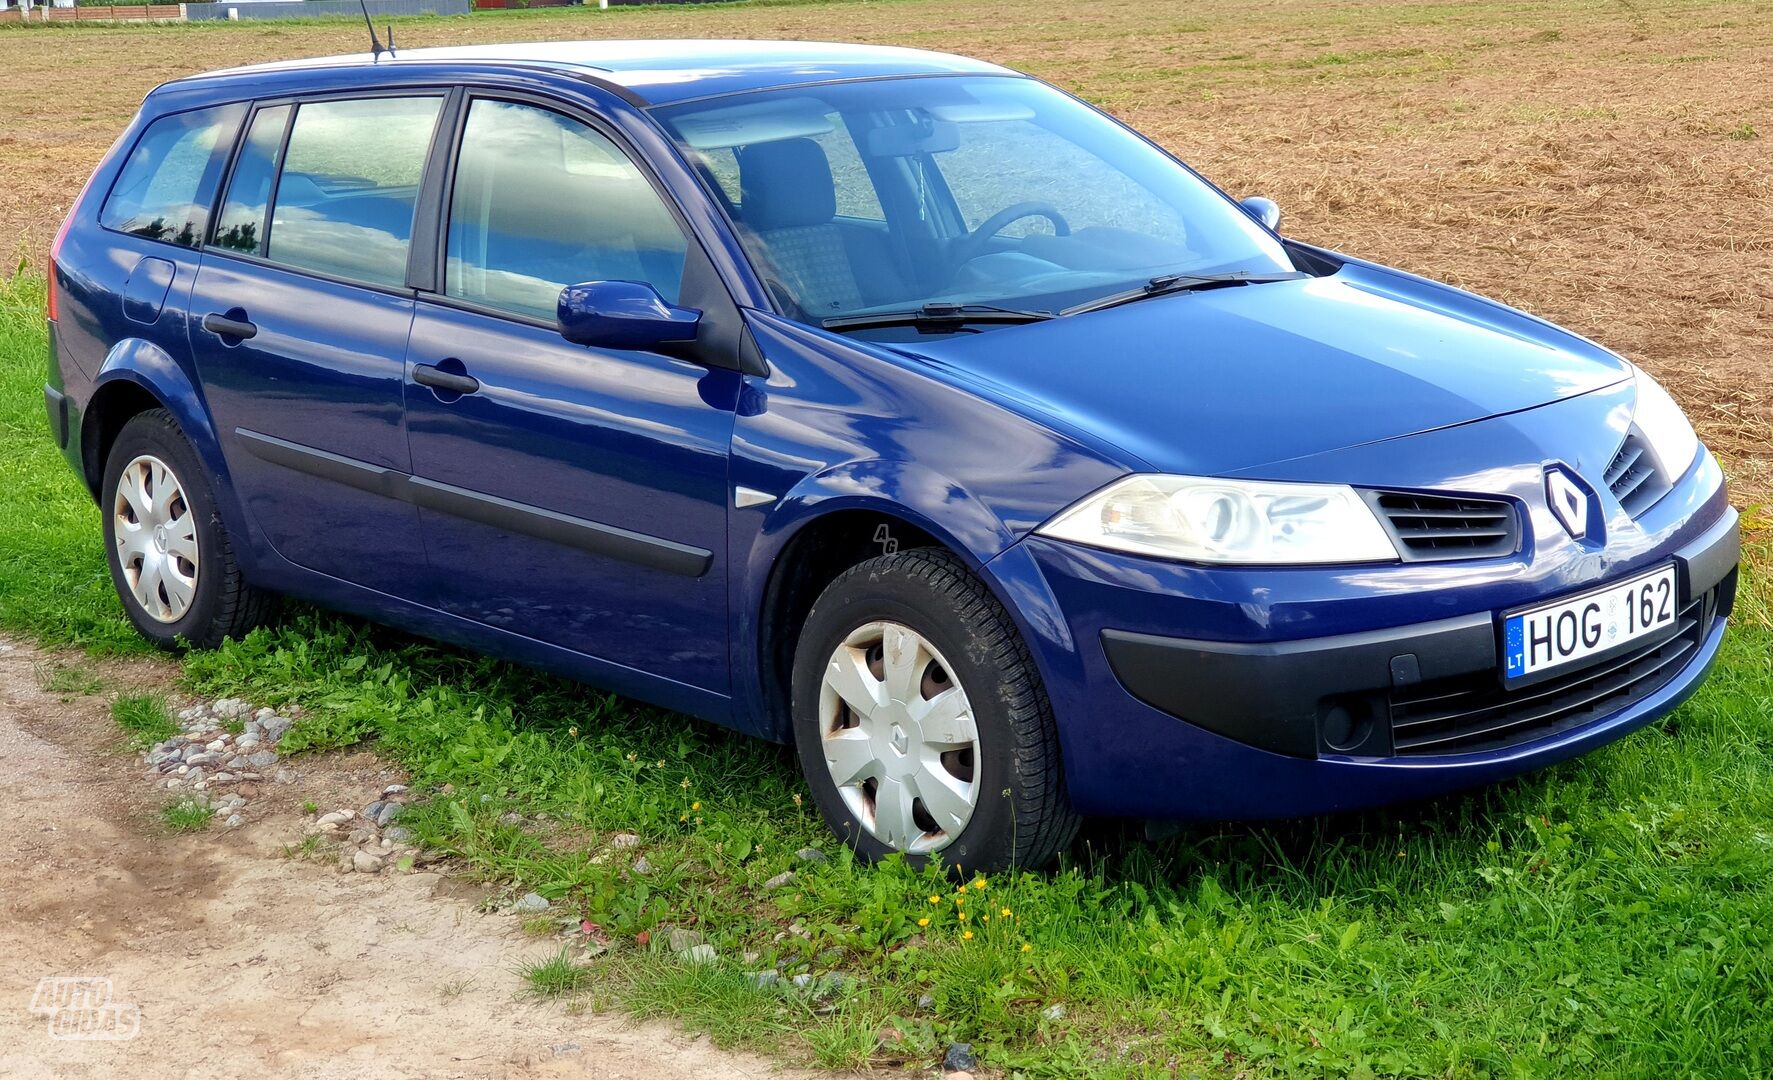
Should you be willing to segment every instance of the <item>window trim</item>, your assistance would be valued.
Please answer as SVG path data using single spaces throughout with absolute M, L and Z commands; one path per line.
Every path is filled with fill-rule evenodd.
M 259 111 L 288 105 L 292 107 L 274 163 L 272 186 L 268 196 L 264 228 L 257 253 L 245 253 L 213 244 L 215 216 L 212 211 L 201 249 L 205 257 L 215 256 L 339 285 L 366 289 L 379 293 L 411 299 L 417 294 L 411 283 L 413 256 L 421 240 L 419 218 L 430 172 L 435 165 L 439 130 L 461 88 L 453 84 L 428 84 L 291 94 L 252 100 L 247 120 L 240 126 L 219 193 L 225 202 L 248 130 Z M 441 101 L 430 141 L 424 156 L 408 254 L 407 280 L 398 286 L 361 280 L 279 262 L 267 256 L 286 149 L 302 104 L 332 101 L 351 101 L 384 98 L 417 98 L 438 97 Z
M 172 110 L 155 116 L 144 124 L 126 151 L 117 158 L 119 164 L 107 187 L 103 198 L 96 202 L 92 218 L 104 232 L 145 242 L 163 245 L 188 252 L 199 253 L 204 251 L 213 226 L 218 201 L 231 178 L 234 157 L 243 131 L 253 112 L 251 99 L 236 99 L 185 109 Z M 247 110 L 227 140 L 228 149 L 222 159 L 222 167 L 205 210 L 205 222 L 195 244 L 188 245 L 114 228 L 104 222 L 105 212 L 134 155 L 149 132 L 162 121 L 173 117 L 243 107 Z M 222 146 L 223 140 L 218 139 L 217 150 Z

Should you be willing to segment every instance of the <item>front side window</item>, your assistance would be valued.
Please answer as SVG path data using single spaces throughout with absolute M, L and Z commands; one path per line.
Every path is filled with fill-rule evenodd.
M 548 110 L 524 104 L 484 99 L 471 102 L 450 201 L 445 290 L 450 296 L 531 317 L 553 321 L 560 292 L 565 285 L 600 280 L 638 281 L 652 285 L 668 302 L 678 300 L 687 245 L 684 234 L 649 181 L 615 144 L 584 124 Z
M 938 304 L 983 304 L 1056 312 L 1173 274 L 1280 274 L 1294 269 L 1282 245 L 1234 204 L 1163 152 L 1102 114 L 1039 81 L 1015 77 L 958 76 L 861 81 L 742 94 L 654 110 L 705 181 L 719 188 L 758 271 L 790 312 L 807 321 Z
M 208 213 L 226 156 L 245 111 L 245 105 L 227 106 L 165 116 L 153 122 L 141 136 L 118 176 L 99 215 L 104 228 L 189 247 L 201 244 Z
M 405 283 L 414 207 L 442 100 L 441 96 L 310 102 L 298 106 L 276 185 L 266 256 L 275 262 L 368 284 L 399 288 Z

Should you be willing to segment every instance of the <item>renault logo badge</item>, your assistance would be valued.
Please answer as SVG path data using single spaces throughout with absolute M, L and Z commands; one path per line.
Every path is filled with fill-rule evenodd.
M 1584 485 L 1562 465 L 1549 466 L 1546 471 L 1546 490 L 1548 503 L 1554 515 L 1574 539 L 1583 540 L 1589 537 L 1590 494 Z

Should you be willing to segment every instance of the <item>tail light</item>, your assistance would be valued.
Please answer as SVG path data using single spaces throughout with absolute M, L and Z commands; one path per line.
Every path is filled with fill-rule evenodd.
M 49 254 L 48 278 L 46 292 L 46 318 L 52 322 L 58 319 L 57 266 L 61 249 L 91 185 L 91 176 L 89 176 L 76 195 L 63 222 L 57 230 Z M 107 160 L 116 152 L 121 136 L 101 161 Z
M 85 191 L 84 187 L 71 206 L 67 215 L 57 231 L 50 250 L 46 296 L 46 315 L 48 320 L 52 322 L 58 319 L 57 263 L 62 245 L 78 211 L 80 203 Z

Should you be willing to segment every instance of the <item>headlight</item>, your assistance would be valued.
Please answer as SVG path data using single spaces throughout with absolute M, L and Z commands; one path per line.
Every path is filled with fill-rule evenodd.
M 1371 507 L 1351 488 L 1340 485 L 1259 482 L 1166 475 L 1132 475 L 1070 507 L 1037 531 L 1046 536 L 1113 550 L 1192 561 L 1224 564 L 1283 565 L 1374 562 L 1398 559 L 1398 552 Z
M 1687 418 L 1669 394 L 1651 377 L 1640 369 L 1635 369 L 1637 403 L 1634 423 L 1647 441 L 1665 478 L 1671 483 L 1685 474 L 1698 452 L 1699 442 Z

